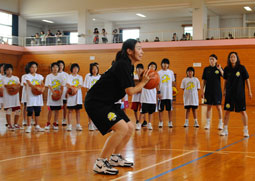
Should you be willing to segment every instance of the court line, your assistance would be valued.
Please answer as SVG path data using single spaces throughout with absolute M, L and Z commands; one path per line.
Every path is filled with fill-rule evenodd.
M 183 164 L 169 170 L 162 173 L 151 178 L 146 180 L 146 181 L 150 181 L 151 180 L 156 179 L 162 176 L 178 169 L 190 164 L 204 158 L 222 150 L 238 143 L 241 142 L 246 139 L 249 139 L 249 136 L 248 138 L 244 138 L 233 143 L 225 146 L 214 151 L 199 157 Z
M 187 152 L 183 154 L 177 156 L 169 159 L 167 160 L 162 161 L 158 163 L 152 165 L 139 170 L 135 171 L 131 173 L 133 175 L 143 171 L 151 168 L 162 164 L 176 159 L 184 156 L 194 152 L 195 151 L 191 151 Z M 112 181 L 116 181 L 127 177 L 131 175 L 129 174 L 125 175 L 124 175 L 115 179 L 110 180 Z

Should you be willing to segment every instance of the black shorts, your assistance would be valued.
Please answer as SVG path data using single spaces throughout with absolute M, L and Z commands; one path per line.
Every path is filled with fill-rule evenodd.
M 73 106 L 67 106 L 67 109 L 73 109 L 78 110 L 82 109 L 82 105 L 80 104 Z
M 160 112 L 164 111 L 164 109 L 165 107 L 167 111 L 171 111 L 172 109 L 172 100 L 170 99 L 162 99 L 164 100 L 159 100 L 159 110 Z
M 186 109 L 197 109 L 198 107 L 199 106 L 188 105 L 183 107 Z
M 141 113 L 143 114 L 147 113 L 152 114 L 156 111 L 156 104 L 154 104 L 142 103 L 141 109 Z
M 87 103 L 85 100 L 85 107 L 88 114 L 91 119 L 102 135 L 104 135 L 111 131 L 111 129 L 115 124 L 121 120 L 125 120 L 123 121 L 128 122 L 130 121 L 129 119 L 123 110 L 121 110 L 119 105 L 117 104 L 109 105 L 105 105 L 94 103 Z
M 64 105 L 67 104 L 67 100 L 63 100 L 63 103 Z
M 204 104 L 211 105 L 221 105 L 222 101 L 222 97 L 220 94 L 219 96 L 215 95 L 211 96 L 207 95 L 205 95 Z
M 38 115 L 39 116 L 40 116 L 41 108 L 40 106 L 33 106 L 31 107 L 27 107 L 27 116 L 29 116 L 29 117 L 33 115 L 33 112 L 37 118 Z
M 49 109 L 52 110 L 50 111 L 61 110 L 62 107 L 60 106 L 49 106 Z
M 230 96 L 228 96 L 226 95 L 225 99 L 224 110 L 228 111 L 232 111 L 239 112 L 246 111 L 246 103 L 245 99 L 243 100 L 238 100 L 238 101 L 234 99 Z

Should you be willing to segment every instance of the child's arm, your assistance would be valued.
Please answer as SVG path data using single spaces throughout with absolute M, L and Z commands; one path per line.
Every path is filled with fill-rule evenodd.
M 252 99 L 252 93 L 249 79 L 246 79 L 246 83 L 248 90 L 250 99 Z
M 28 86 L 32 88 L 36 88 L 35 87 L 29 80 L 26 80 Z
M 226 86 L 227 80 L 224 79 L 223 88 L 223 96 L 227 95 L 226 94 Z
M 220 72 L 223 77 L 224 73 L 224 72 L 220 64 L 217 64 L 217 68 Z
M 205 89 L 206 81 L 207 80 L 202 80 L 202 85 L 201 86 L 202 92 L 201 97 L 204 98 Z

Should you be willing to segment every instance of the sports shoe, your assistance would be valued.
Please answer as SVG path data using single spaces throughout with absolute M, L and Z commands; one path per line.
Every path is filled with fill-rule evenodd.
M 67 122 L 64 118 L 62 121 L 62 126 L 66 126 L 67 124 Z
M 185 122 L 184 127 L 188 127 L 189 125 L 189 121 L 185 120 Z
M 25 131 L 27 133 L 31 133 L 31 127 L 32 129 L 31 124 L 29 127 L 28 125 Z
M 195 121 L 194 126 L 194 127 L 199 128 L 199 125 L 197 121 Z
M 147 125 L 147 122 L 148 121 L 144 120 L 141 126 L 144 127 L 148 126 Z
M 50 122 L 47 122 L 47 123 L 44 129 L 46 130 L 50 130 L 51 127 Z
M 81 125 L 79 124 L 76 125 L 76 130 L 78 131 L 82 131 L 83 129 Z
M 72 125 L 71 124 L 67 125 L 66 131 L 67 130 L 68 131 L 72 131 Z
M 40 132 L 44 132 L 45 130 L 38 125 L 36 125 L 35 128 L 36 131 Z
M 119 154 L 115 154 L 111 155 L 109 162 L 111 165 L 111 166 L 118 167 L 118 166 L 121 167 L 131 167 L 135 164 L 132 162 L 128 161 L 125 159 Z
M 89 131 L 94 131 L 95 130 L 93 125 L 91 121 L 88 126 Z
M 223 122 L 219 122 L 218 126 L 218 130 L 223 130 Z
M 94 129 L 94 130 L 98 130 L 94 123 L 92 122 Z
M 23 120 L 22 123 L 23 126 L 27 126 L 27 120 Z
M 210 122 L 207 121 L 205 127 L 203 128 L 207 130 L 210 129 Z
M 15 130 L 19 129 L 23 130 L 25 128 L 18 126 L 20 125 L 16 124 L 14 126 Z
M 99 174 L 113 175 L 117 175 L 119 171 L 111 166 L 111 165 L 108 161 L 107 159 L 97 159 L 93 169 L 93 171 Z
M 10 125 L 7 126 L 8 130 L 12 131 L 16 131 L 15 130 L 14 126 Z
M 148 123 L 148 128 L 149 130 L 153 130 L 153 128 L 151 123 Z
M 138 123 L 136 125 L 136 130 L 141 130 L 141 125 L 142 124 Z
M 59 128 L 56 122 L 54 122 L 53 125 L 53 130 L 58 130 Z
M 168 123 L 168 127 L 170 128 L 174 128 L 173 127 L 172 121 L 169 121 Z
M 227 136 L 228 134 L 228 129 L 223 129 L 223 130 L 220 134 L 220 136 Z
M 56 124 L 58 126 L 59 126 L 58 121 L 57 119 Z
M 163 128 L 163 121 L 160 121 L 158 125 L 159 128 Z
M 243 132 L 244 137 L 249 137 L 248 129 L 244 129 Z

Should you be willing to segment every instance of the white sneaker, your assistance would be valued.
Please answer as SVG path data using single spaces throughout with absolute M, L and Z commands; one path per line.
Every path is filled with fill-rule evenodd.
M 121 167 L 131 167 L 135 164 L 132 162 L 128 161 L 121 156 L 120 154 L 115 154 L 117 155 L 111 155 L 109 162 L 111 165 L 111 166 L 118 167 L 118 166 Z
M 159 128 L 163 128 L 163 121 L 160 121 L 158 125 Z
M 185 122 L 184 127 L 188 127 L 189 125 L 189 121 L 184 120 L 186 121 Z
M 62 121 L 62 126 L 66 126 L 67 124 L 67 122 L 64 118 Z
M 148 128 L 149 130 L 153 130 L 153 128 L 151 123 L 148 123 Z
M 22 123 L 23 126 L 27 126 L 27 120 L 23 120 Z
M 51 126 L 49 122 L 48 121 L 44 129 L 46 130 L 50 130 Z
M 89 131 L 94 131 L 95 130 L 93 124 L 91 123 L 89 123 L 88 127 Z
M 220 136 L 227 136 L 228 134 L 228 129 L 223 129 L 223 130 L 220 134 Z
M 44 132 L 45 130 L 38 125 L 36 125 L 35 128 L 36 131 L 40 132 Z
M 94 128 L 94 130 L 98 130 L 94 123 L 92 123 Z
M 206 122 L 206 124 L 204 128 L 205 129 L 207 130 L 210 129 L 210 122 Z
M 58 130 L 59 129 L 58 124 L 54 122 L 53 125 L 53 130 Z
M 27 133 L 31 133 L 31 126 L 27 126 L 26 130 L 24 131 Z
M 57 127 L 59 124 L 58 123 L 58 119 L 56 122 Z
M 136 125 L 136 130 L 141 130 L 141 125 L 142 124 L 138 123 Z
M 170 128 L 174 128 L 173 127 L 172 121 L 169 121 L 168 123 L 168 127 Z
M 72 131 L 72 125 L 71 124 L 67 125 L 66 131 L 67 130 L 68 131 Z
M 195 121 L 194 126 L 194 127 L 199 128 L 199 125 L 197 121 Z
M 79 124 L 76 125 L 76 130 L 78 131 L 82 131 L 83 129 L 81 125 Z
M 244 129 L 243 132 L 244 137 L 249 137 L 248 129 Z
M 218 130 L 223 130 L 223 122 L 219 122 L 218 126 Z
M 111 165 L 108 161 L 107 159 L 97 159 L 93 169 L 93 171 L 100 174 L 113 175 L 117 175 L 119 171 L 111 166 Z

